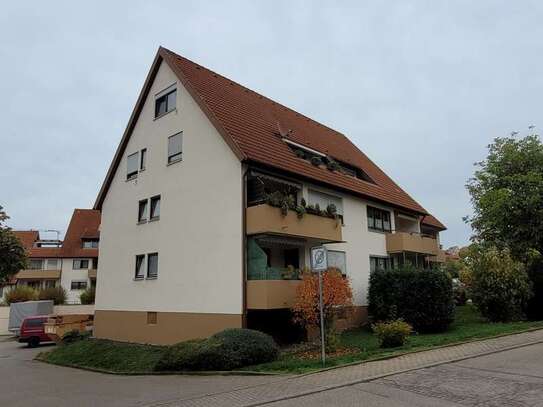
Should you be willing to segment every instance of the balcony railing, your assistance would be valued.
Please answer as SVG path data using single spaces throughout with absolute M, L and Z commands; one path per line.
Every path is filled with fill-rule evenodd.
M 296 237 L 315 239 L 325 242 L 342 242 L 342 231 L 341 222 L 336 219 L 306 213 L 300 219 L 295 211 L 289 210 L 285 216 L 281 213 L 281 209 L 267 204 L 261 204 L 246 208 L 246 222 L 247 226 L 246 231 L 247 235 L 266 234 L 286 235 Z
M 299 280 L 249 280 L 247 283 L 247 309 L 260 309 L 262 310 L 271 309 L 289 308 L 293 305 L 296 295 L 296 290 L 302 281 Z
M 97 277 L 97 269 L 89 269 L 88 272 L 88 277 L 91 279 L 96 279 Z
M 400 252 L 409 252 L 426 254 L 436 256 L 439 254 L 439 246 L 437 241 L 438 240 L 430 236 L 417 233 L 405 232 L 396 232 L 392 233 L 387 233 L 386 238 L 386 242 L 387 252 L 391 253 Z
M 22 270 L 18 272 L 15 276 L 16 279 L 21 280 L 34 280 L 55 279 L 59 279 L 61 275 L 61 270 L 54 270 L 32 269 L 27 270 Z

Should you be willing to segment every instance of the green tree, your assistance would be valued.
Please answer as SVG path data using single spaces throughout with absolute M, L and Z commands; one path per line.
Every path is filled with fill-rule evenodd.
M 9 217 L 0 205 L 0 283 L 6 282 L 15 274 L 26 267 L 27 259 L 25 250 L 20 241 L 12 231 L 10 228 L 5 225 L 5 222 Z
M 473 240 L 487 246 L 494 246 L 500 249 L 508 248 L 514 259 L 522 261 L 526 265 L 528 274 L 532 281 L 535 294 L 528 306 L 528 315 L 532 318 L 543 318 L 543 261 L 541 255 L 543 251 L 543 146 L 538 135 L 533 134 L 522 138 L 511 137 L 497 138 L 488 146 L 489 150 L 487 158 L 483 161 L 475 164 L 478 168 L 467 184 L 474 210 L 473 216 L 466 219 L 471 225 L 474 231 Z

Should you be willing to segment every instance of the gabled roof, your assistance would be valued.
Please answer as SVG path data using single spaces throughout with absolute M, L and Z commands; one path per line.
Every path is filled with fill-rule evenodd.
M 101 216 L 100 211 L 91 209 L 75 209 L 69 224 L 62 246 L 62 257 L 68 258 L 75 257 L 98 257 L 98 249 L 92 248 L 83 248 L 82 245 L 84 239 L 97 239 L 99 236 L 99 229 Z
M 438 219 L 433 216 L 429 214 L 425 216 L 422 222 L 425 226 L 426 225 L 430 226 L 436 229 L 442 230 L 442 231 L 447 229 L 445 225 L 441 223 Z
M 63 242 L 61 247 L 34 247 L 34 243 L 40 239 L 39 232 L 35 230 L 23 231 L 13 231 L 16 236 L 20 239 L 30 258 L 58 258 L 87 257 L 98 257 L 98 249 L 88 248 L 83 249 L 82 245 L 84 239 L 95 239 L 99 237 L 100 215 L 100 211 L 91 209 L 75 209 L 73 213 Z
M 120 162 L 130 135 L 161 62 L 166 62 L 182 83 L 241 161 L 256 163 L 290 173 L 297 176 L 360 196 L 380 201 L 421 214 L 427 214 L 426 210 L 405 192 L 346 137 L 340 133 L 255 92 L 237 83 L 164 48 L 160 47 L 139 97 L 113 161 L 95 203 L 95 209 L 100 209 L 116 169 Z M 336 159 L 359 168 L 369 176 L 375 183 L 369 182 L 338 172 L 316 167 L 296 155 L 283 139 L 285 137 L 294 142 L 319 151 Z

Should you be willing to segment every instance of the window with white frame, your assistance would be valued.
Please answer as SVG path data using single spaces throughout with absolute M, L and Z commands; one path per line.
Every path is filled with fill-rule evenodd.
M 147 220 L 148 204 L 148 199 L 144 199 L 139 201 L 138 210 L 138 222 L 144 222 Z
M 145 265 L 145 255 L 136 255 L 135 262 L 135 278 L 138 279 L 143 279 L 145 275 L 145 269 L 144 271 Z
M 328 250 L 327 249 L 328 267 L 335 268 L 339 269 L 343 275 L 347 275 L 346 262 L 346 254 L 344 251 Z
M 174 135 L 173 135 L 168 138 L 168 156 L 167 160 L 168 164 L 182 160 L 182 142 L 183 134 L 184 133 L 180 132 Z
M 160 203 L 161 199 L 160 195 L 150 198 L 150 220 L 158 220 L 160 217 Z
M 73 267 L 71 267 L 75 270 L 84 269 L 89 269 L 89 260 L 87 259 L 74 259 L 73 262 Z
M 59 264 L 60 263 L 59 259 L 48 259 L 46 269 L 49 270 L 58 270 L 60 269 Z
M 173 111 L 176 107 L 176 85 L 174 84 L 167 88 L 162 91 L 155 96 L 155 118 L 162 116 L 169 112 Z
M 83 248 L 98 248 L 99 243 L 98 239 L 85 239 L 87 240 L 83 240 Z
M 145 148 L 140 151 L 140 171 L 144 171 L 146 168 L 147 149 Z
M 87 281 L 71 281 L 71 290 L 85 290 L 87 287 Z
M 393 262 L 391 258 L 386 256 L 370 256 L 370 271 L 381 270 L 389 270 L 393 268 Z
M 44 260 L 42 259 L 30 259 L 29 264 L 29 269 L 34 270 L 40 270 L 44 268 Z
M 138 173 L 139 157 L 138 159 L 139 153 L 137 152 L 132 154 L 127 157 L 127 172 L 126 179 L 129 180 L 137 177 Z
M 147 255 L 147 278 L 151 278 L 150 279 L 159 277 L 158 276 L 158 253 L 151 253 Z
M 391 222 L 390 211 L 368 206 L 367 209 L 368 229 L 372 230 L 390 232 L 391 230 Z

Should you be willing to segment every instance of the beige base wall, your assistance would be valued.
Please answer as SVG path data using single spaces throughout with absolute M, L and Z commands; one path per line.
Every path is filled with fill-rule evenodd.
M 94 337 L 119 341 L 163 345 L 168 345 L 191 339 L 208 337 L 227 328 L 242 328 L 242 315 L 232 314 L 157 312 L 156 324 L 148 324 L 148 313 L 143 311 L 117 311 L 97 310 L 95 314 L 94 327 Z

